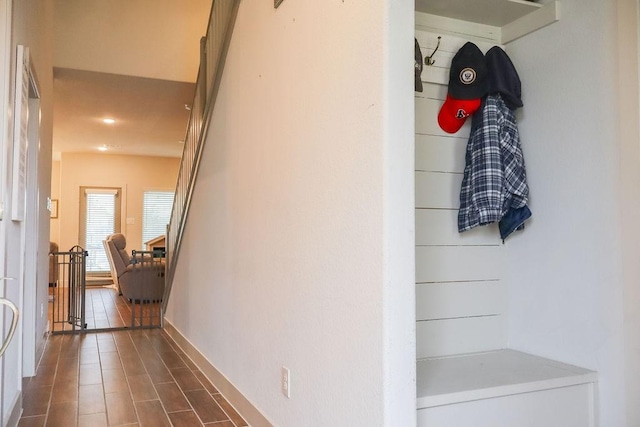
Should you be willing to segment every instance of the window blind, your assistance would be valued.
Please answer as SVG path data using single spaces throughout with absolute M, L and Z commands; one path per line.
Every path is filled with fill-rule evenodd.
M 85 248 L 89 254 L 87 258 L 87 272 L 107 272 L 111 270 L 109 264 L 102 241 L 110 234 L 115 233 L 116 211 L 115 213 L 117 190 L 93 189 L 89 189 L 85 190 L 86 202 L 85 237 Z
M 148 191 L 143 193 L 143 218 L 142 247 L 145 247 L 146 242 L 166 233 L 166 227 L 169 222 L 174 198 L 174 192 L 158 191 Z

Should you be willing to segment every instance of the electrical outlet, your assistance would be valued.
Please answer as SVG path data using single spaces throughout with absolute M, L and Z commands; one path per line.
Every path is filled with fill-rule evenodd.
M 44 305 L 42 302 L 41 304 L 40 317 L 42 318 L 44 314 Z
M 291 389 L 290 374 L 290 370 L 287 368 L 283 366 L 282 368 L 281 375 L 281 387 L 283 395 L 287 397 L 288 398 L 290 398 Z

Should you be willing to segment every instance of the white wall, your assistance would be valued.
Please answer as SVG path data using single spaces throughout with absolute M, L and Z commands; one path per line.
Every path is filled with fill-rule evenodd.
M 507 266 L 510 291 L 510 346 L 515 348 L 599 371 L 600 426 L 634 426 L 640 424 L 639 418 L 625 420 L 625 377 L 632 383 L 637 383 L 639 372 L 632 367 L 638 359 L 625 370 L 625 337 L 633 312 L 625 312 L 625 294 L 638 278 L 632 266 L 623 277 L 622 249 L 638 252 L 635 245 L 623 244 L 637 239 L 637 226 L 624 229 L 621 220 L 635 213 L 627 211 L 637 201 L 623 198 L 625 194 L 637 199 L 637 148 L 622 150 L 627 145 L 637 147 L 637 74 L 630 73 L 629 85 L 619 84 L 623 92 L 627 91 L 636 104 L 630 118 L 636 127 L 635 139 L 621 140 L 618 130 L 619 99 L 618 88 L 618 46 L 631 45 L 632 63 L 636 44 L 635 23 L 628 27 L 631 40 L 617 37 L 617 3 L 594 0 L 563 0 L 561 21 L 508 45 L 507 51 L 518 69 L 523 85 L 524 108 L 518 116 L 531 193 L 530 206 L 533 216 L 525 231 L 507 240 Z M 628 395 L 627 404 L 637 406 L 637 396 Z M 630 12 L 632 22 L 636 19 L 632 0 Z M 636 155 L 620 163 L 625 153 Z M 623 181 L 622 176 L 634 177 L 635 182 Z
M 413 240 L 413 181 L 412 2 L 391 6 L 392 1 L 348 2 L 286 1 L 275 11 L 271 2 L 244 0 L 240 8 L 190 214 L 167 317 L 275 426 L 381 425 L 415 426 L 415 328 Z M 291 368 L 291 400 L 280 394 L 280 367 Z

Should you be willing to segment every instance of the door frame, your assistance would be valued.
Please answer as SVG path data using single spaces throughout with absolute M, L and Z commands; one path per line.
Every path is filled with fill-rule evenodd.
M 45 316 L 46 308 L 43 303 L 37 308 L 37 297 L 38 283 L 43 282 L 44 278 L 38 276 L 38 256 L 45 256 L 38 251 L 40 228 L 39 216 L 46 207 L 39 206 L 39 160 L 40 124 L 38 119 L 40 115 L 40 94 L 39 87 L 32 61 L 29 61 L 29 89 L 28 104 L 29 118 L 27 136 L 28 143 L 27 154 L 27 185 L 25 216 L 22 239 L 25 246 L 24 250 L 23 265 L 35 268 L 23 268 L 21 273 L 23 282 L 22 291 L 22 314 L 21 319 L 23 328 L 22 339 L 22 370 L 23 377 L 35 376 L 37 361 L 37 318 Z

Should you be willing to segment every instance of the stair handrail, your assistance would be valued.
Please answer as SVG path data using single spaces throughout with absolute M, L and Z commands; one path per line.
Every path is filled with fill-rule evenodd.
M 186 131 L 182 158 L 179 169 L 174 200 L 166 237 L 166 255 L 165 288 L 162 306 L 162 320 L 166 310 L 172 286 L 187 218 L 206 137 L 222 76 L 227 53 L 236 18 L 240 0 L 214 0 L 210 12 L 206 36 L 200 40 L 200 64 L 196 84 L 196 88 Z

